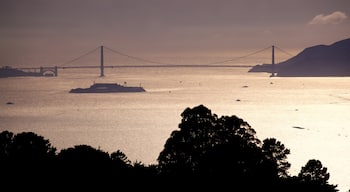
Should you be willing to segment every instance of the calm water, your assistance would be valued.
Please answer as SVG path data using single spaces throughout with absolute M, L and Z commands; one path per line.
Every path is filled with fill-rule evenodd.
M 350 127 L 349 111 L 350 103 L 350 78 L 341 77 L 335 78 L 270 78 L 268 73 L 247 73 L 249 68 L 140 68 L 130 68 L 105 69 L 105 77 L 100 78 L 98 69 L 84 70 L 59 70 L 59 77 L 29 77 L 7 78 L 0 79 L 0 131 L 7 130 L 16 133 L 26 131 L 32 131 L 41 135 L 48 139 L 58 150 L 80 144 L 87 144 L 108 152 L 119 150 L 123 151 L 131 161 L 140 161 L 146 164 L 155 163 L 158 156 L 171 132 L 177 129 L 181 119 L 180 115 L 186 107 L 192 107 L 202 104 L 206 106 L 218 115 L 236 115 L 249 123 L 257 132 L 258 138 L 262 140 L 268 137 L 273 137 L 279 140 L 291 150 L 288 160 L 292 165 L 290 173 L 296 175 L 309 159 L 320 159 L 331 175 L 330 184 L 339 184 L 338 188 L 342 192 L 350 189 L 350 184 L 348 179 L 350 175 Z M 144 93 L 84 94 L 74 94 L 68 93 L 70 89 L 78 87 L 88 87 L 94 82 L 113 82 L 135 86 L 141 85 L 148 91 Z M 6 105 L 10 100 L 15 105 Z M 292 128 L 296 126 L 304 129 Z

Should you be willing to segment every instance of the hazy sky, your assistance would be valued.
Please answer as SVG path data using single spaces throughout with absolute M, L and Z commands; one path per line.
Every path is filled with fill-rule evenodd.
M 235 51 L 250 50 L 258 50 L 274 44 L 286 50 L 301 50 L 306 47 L 318 44 L 329 44 L 342 39 L 350 38 L 350 0 L 345 0 L 0 0 L 0 66 L 9 65 L 19 65 L 46 62 L 46 63 L 63 61 L 102 45 L 106 46 L 131 55 L 172 55 L 176 56 L 187 55 L 204 55 L 219 54 L 227 55 Z

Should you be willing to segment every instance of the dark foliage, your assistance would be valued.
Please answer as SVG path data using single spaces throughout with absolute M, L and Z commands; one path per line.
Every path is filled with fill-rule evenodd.
M 36 189 L 51 181 L 51 176 L 55 169 L 56 148 L 51 146 L 49 140 L 32 132 L 24 132 L 16 134 L 8 131 L 4 131 L 0 133 L 0 143 L 1 149 L 0 154 L 0 159 L 1 181 L 2 181 L 13 188 L 18 188 L 26 186 L 31 187 Z
M 244 189 L 244 191 L 286 191 L 295 187 L 296 191 L 300 191 L 306 189 L 310 190 L 309 184 L 317 191 L 322 191 L 327 188 L 331 191 L 337 191 L 334 186 L 326 184 L 320 188 L 321 183 L 317 183 L 311 184 L 310 180 L 305 181 L 303 174 L 296 177 L 290 177 L 288 171 L 290 164 L 287 160 L 287 156 L 291 152 L 280 142 L 273 138 L 264 139 L 262 143 L 256 136 L 255 130 L 246 122 L 236 116 L 225 116 L 219 117 L 203 105 L 200 105 L 193 108 L 188 108 L 181 114 L 182 120 L 179 125 L 179 129 L 172 132 L 158 158 L 158 164 L 160 172 L 163 178 L 168 178 L 170 183 L 168 183 L 174 185 L 174 181 L 196 189 Z M 319 173 L 317 165 L 310 168 Z M 322 180 L 328 180 L 325 174 Z
M 267 138 L 262 142 L 257 138 L 255 130 L 246 122 L 236 116 L 225 116 L 219 117 L 203 105 L 192 108 L 188 108 L 183 111 L 179 129 L 172 132 L 158 158 L 158 165 L 145 165 L 141 162 L 131 162 L 123 152 L 118 150 L 110 154 L 85 144 L 73 146 L 56 153 L 56 148 L 52 146 L 49 141 L 43 137 L 31 132 L 26 132 L 15 134 L 8 131 L 0 132 L 0 172 L 4 190 L 10 187 L 14 190 L 18 189 L 35 190 L 46 190 L 46 186 L 54 186 L 56 190 L 108 190 L 112 188 L 134 190 L 157 190 L 166 188 L 173 190 L 226 190 L 263 191 L 336 192 L 337 185 L 332 185 L 328 183 L 330 175 L 319 160 L 310 159 L 297 176 L 289 176 L 288 171 L 290 164 L 287 160 L 287 156 L 291 152 L 280 142 L 273 138 Z
M 56 148 L 51 146 L 50 141 L 32 132 L 25 132 L 14 134 L 8 131 L 0 132 L 0 156 L 1 160 L 19 161 L 23 161 L 27 162 L 32 161 L 43 161 L 50 160 L 54 158 L 56 154 Z
M 264 140 L 263 139 L 262 152 L 267 160 L 271 162 L 274 166 L 276 170 L 279 177 L 288 177 L 288 169 L 289 169 L 291 165 L 290 164 L 287 160 L 287 155 L 290 154 L 290 150 L 284 147 L 286 146 L 279 141 L 278 141 L 274 138 L 268 138 Z
M 206 181 L 211 182 L 216 186 L 220 186 L 224 188 L 235 187 L 253 188 L 269 189 L 278 177 L 277 161 L 268 157 L 268 151 L 263 151 L 261 147 L 261 142 L 256 136 L 255 130 L 245 121 L 235 116 L 223 116 L 219 118 L 203 105 L 200 105 L 192 109 L 188 108 L 182 113 L 182 121 L 179 126 L 180 130 L 173 131 L 158 158 L 159 168 L 162 175 L 172 178 L 185 178 L 195 182 L 188 183 L 196 187 L 201 187 L 201 182 L 197 183 L 196 181 Z M 277 144 L 275 149 L 270 150 L 277 150 L 279 146 Z M 269 151 L 271 154 L 275 151 Z

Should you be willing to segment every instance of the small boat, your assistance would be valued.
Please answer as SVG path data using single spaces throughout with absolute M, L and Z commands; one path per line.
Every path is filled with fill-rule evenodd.
M 72 89 L 71 88 L 70 93 L 106 93 L 125 92 L 145 92 L 145 89 L 142 87 L 137 87 L 123 86 L 119 84 L 115 83 L 95 83 L 88 88 L 78 88 Z

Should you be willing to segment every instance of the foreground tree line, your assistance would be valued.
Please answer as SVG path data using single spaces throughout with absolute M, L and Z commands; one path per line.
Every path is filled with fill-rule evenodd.
M 141 162 L 131 162 L 123 152 L 119 150 L 111 153 L 82 144 L 57 151 L 55 147 L 50 144 L 49 140 L 32 132 L 24 132 L 15 134 L 9 131 L 0 132 L 0 168 L 1 180 L 5 185 L 10 183 L 13 188 L 26 186 L 38 189 L 44 186 L 54 186 L 59 189 L 64 189 L 68 186 L 88 189 L 92 187 L 103 187 L 112 188 L 125 187 L 139 189 L 180 189 L 217 190 L 224 189 L 230 191 L 264 191 L 333 192 L 338 191 L 337 186 L 328 183 L 330 175 L 320 161 L 316 159 L 310 159 L 295 177 L 290 175 L 288 171 L 291 165 L 287 160 L 287 156 L 291 152 L 282 143 L 274 138 L 267 138 L 262 141 L 257 138 L 255 130 L 244 120 L 236 116 L 223 116 L 219 117 L 202 104 L 192 108 L 185 109 L 181 115 L 182 119 L 178 129 L 171 133 L 158 157 L 157 164 L 146 165 Z

